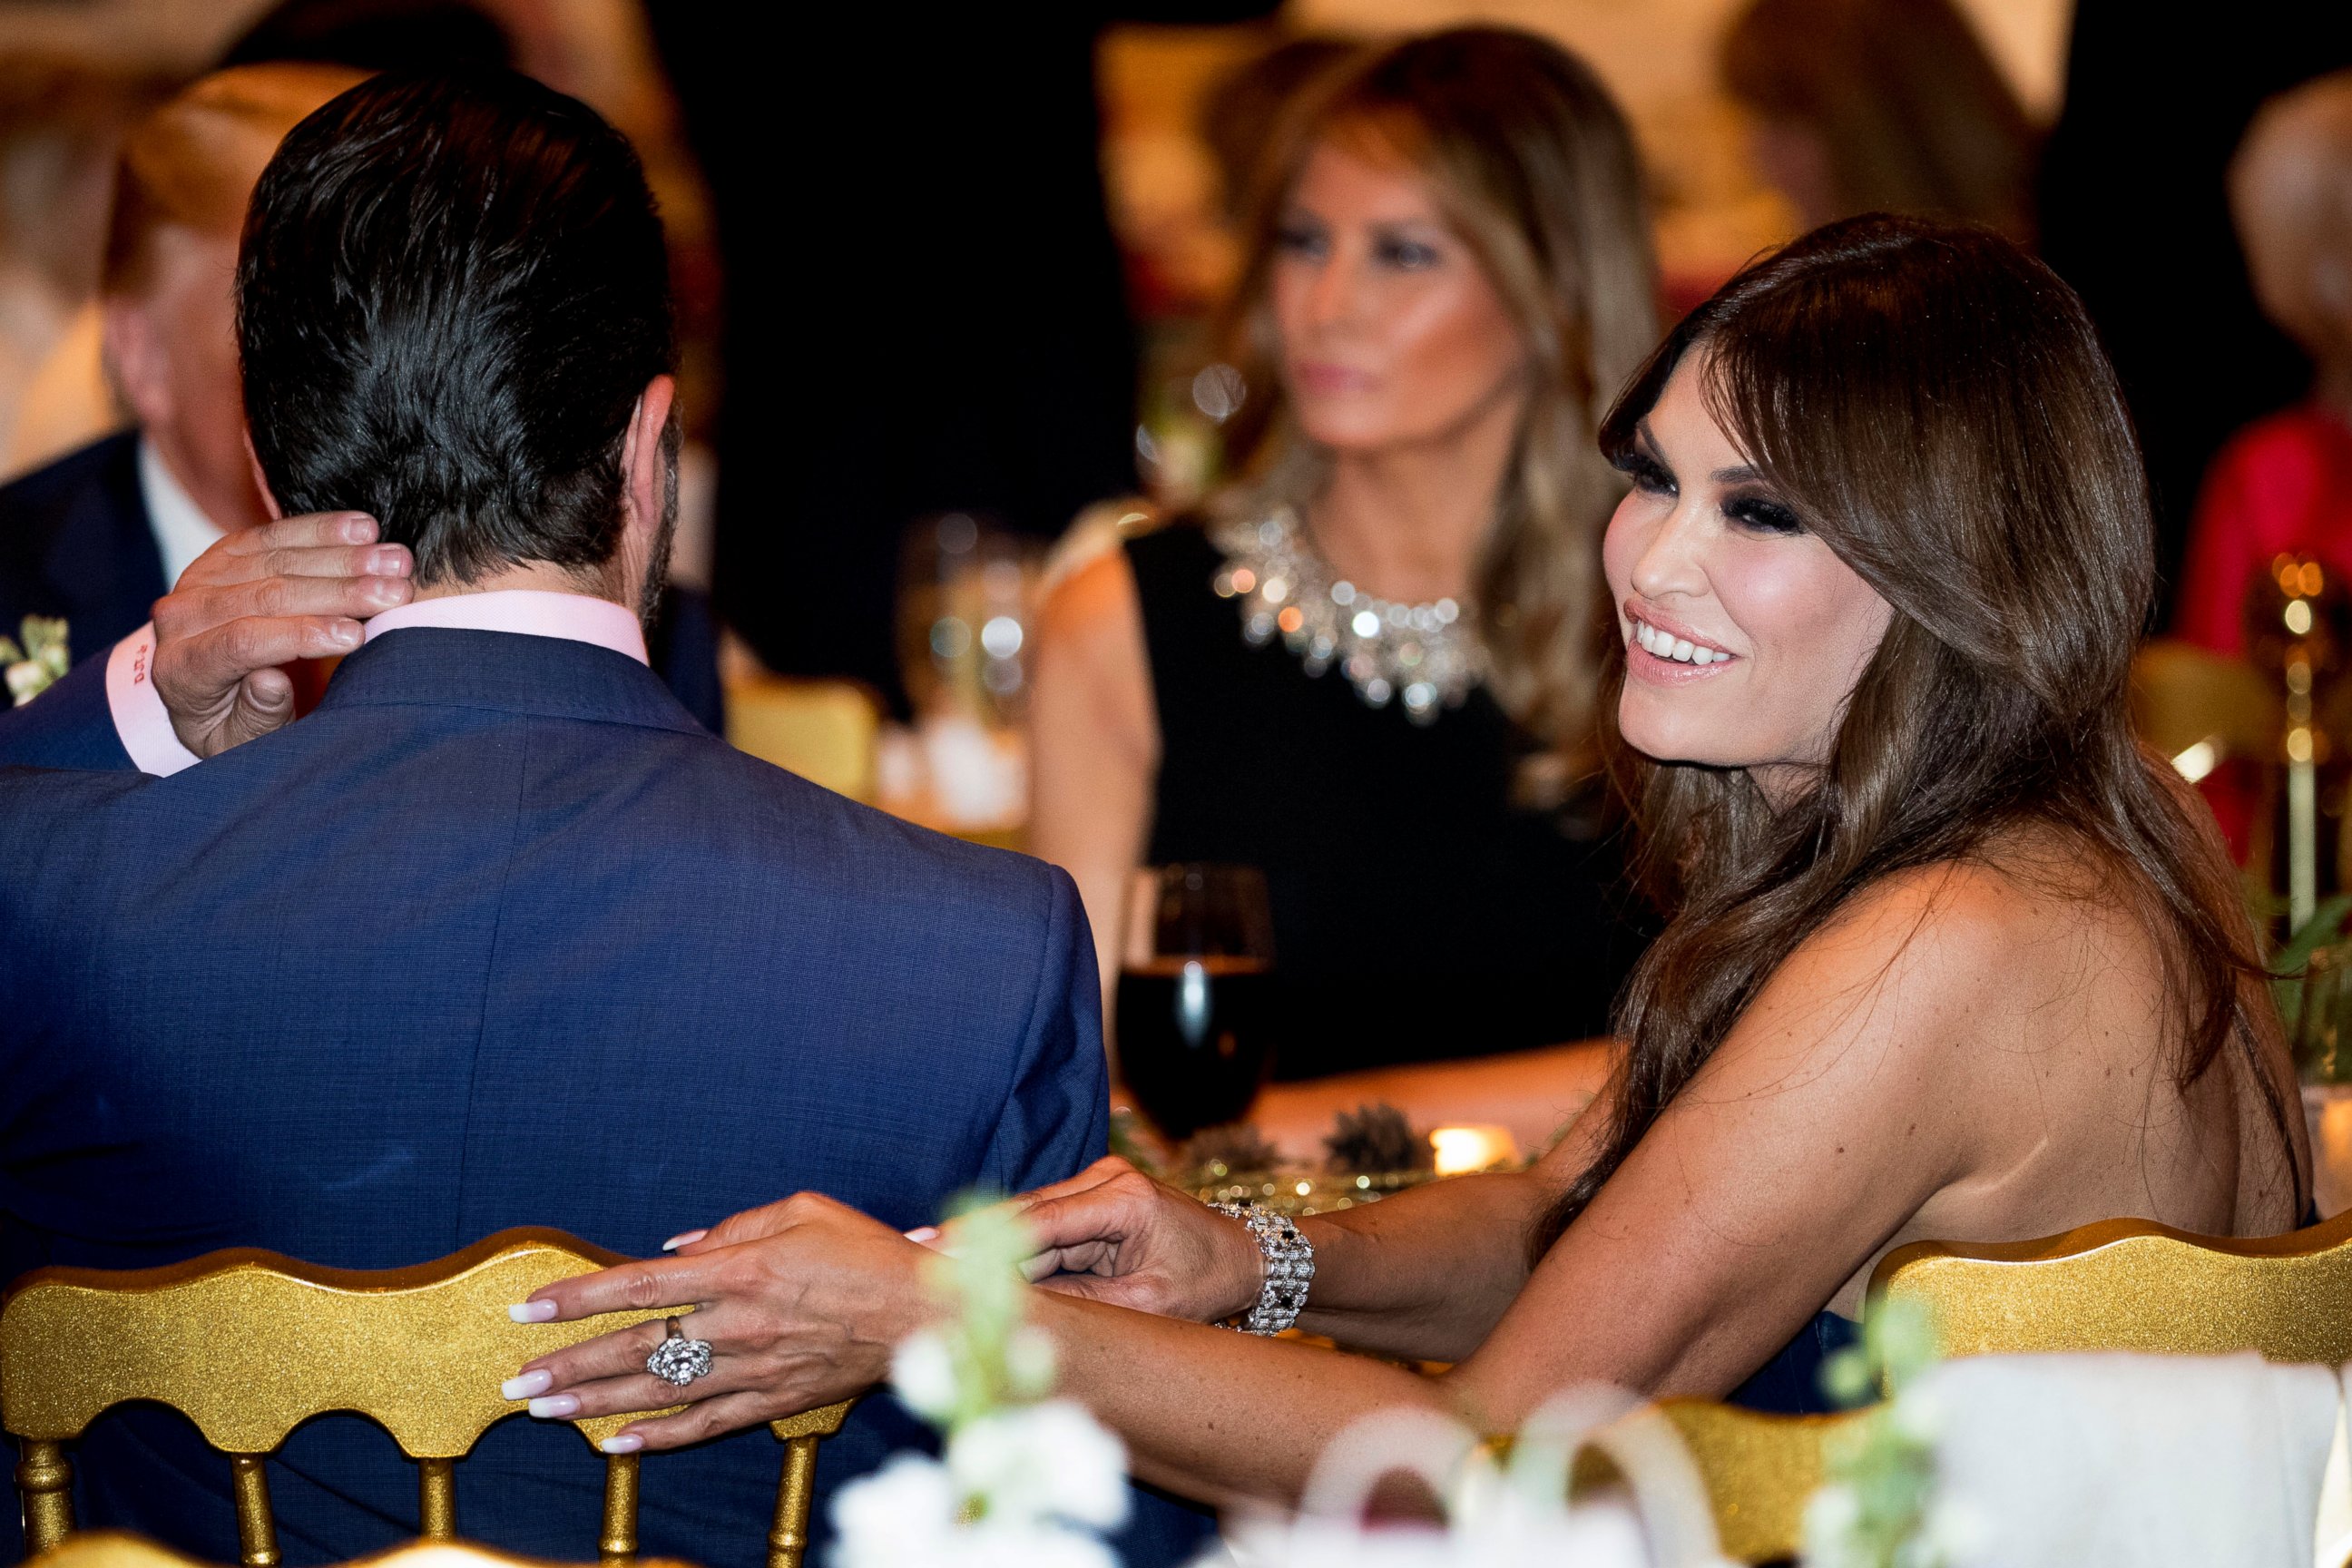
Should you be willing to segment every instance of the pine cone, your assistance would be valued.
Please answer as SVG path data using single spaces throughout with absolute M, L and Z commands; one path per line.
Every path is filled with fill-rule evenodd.
M 1213 1167 L 1223 1166 L 1223 1173 L 1271 1171 L 1279 1162 L 1278 1152 L 1252 1123 L 1235 1122 L 1203 1129 L 1183 1144 L 1177 1164 L 1185 1171 L 1220 1174 Z
M 1433 1164 L 1433 1152 L 1427 1139 L 1414 1133 L 1402 1110 L 1384 1102 L 1360 1106 L 1355 1112 L 1339 1112 L 1334 1131 L 1324 1140 L 1330 1167 L 1339 1173 L 1372 1174 L 1430 1169 Z

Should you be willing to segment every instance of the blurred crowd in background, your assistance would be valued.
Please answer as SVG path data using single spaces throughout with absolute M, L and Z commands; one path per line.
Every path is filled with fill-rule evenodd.
M 637 0 L 0 0 L 0 584 L 60 574 L 65 523 L 10 521 L 37 512 L 45 478 L 106 460 L 134 486 L 132 445 L 92 447 L 134 420 L 147 431 L 136 482 L 163 547 L 161 577 L 122 584 L 134 619 L 184 562 L 165 510 L 186 515 L 189 551 L 259 514 L 236 438 L 225 299 L 217 287 L 192 305 L 136 258 L 147 205 L 232 255 L 236 212 L 273 138 L 356 69 L 503 63 L 589 101 L 635 142 L 664 211 L 682 347 L 684 437 L 676 577 L 656 658 L 676 691 L 747 748 L 949 829 L 1027 846 L 1071 867 L 1095 912 L 1106 973 L 1115 972 L 1120 879 L 1150 862 L 1231 860 L 1271 868 L 1286 968 L 1317 949 L 1307 909 L 1352 947 L 1349 988 L 1381 942 L 1366 911 L 1379 891 L 1329 871 L 1408 775 L 1391 769 L 1352 810 L 1324 796 L 1276 843 L 1234 847 L 1223 827 L 1179 844 L 1171 801 L 1223 802 L 1234 790 L 1176 745 L 1184 703 L 1162 667 L 1139 701 L 1149 765 L 1113 808 L 1084 758 L 1032 793 L 1025 738 L 1044 604 L 1089 562 L 1215 499 L 1295 393 L 1251 377 L 1237 337 L 1276 239 L 1263 223 L 1261 175 L 1285 115 L 1368 55 L 1360 47 L 1473 20 L 1502 23 L 1555 40 L 1581 60 L 1630 121 L 1654 255 L 1648 300 L 1588 300 L 1575 278 L 1553 278 L 1587 328 L 1642 337 L 1628 359 L 1595 340 L 1567 378 L 1619 376 L 1668 324 L 1759 251 L 1831 219 L 1878 210 L 1977 222 L 2036 248 L 2084 296 L 2124 380 L 2146 446 L 2158 523 L 2158 624 L 2233 657 L 2250 576 L 2281 552 L 2352 563 L 2352 10 L 2338 0 L 2277 0 L 2253 17 L 2158 16 L 2129 0 L 1169 0 L 1135 5 L 803 8 L 754 18 L 730 6 Z M 1433 897 L 1468 878 L 1466 854 L 1535 878 L 1566 839 L 1548 826 L 1542 848 L 1513 848 L 1526 830 L 1519 752 L 1580 746 L 1493 670 L 1492 732 L 1410 763 L 1492 795 L 1428 816 Z M 192 81 L 226 65 L 305 61 L 344 76 L 255 78 L 277 106 L 231 105 L 226 122 L 276 126 L 240 166 L 226 216 L 194 216 L 207 169 L 236 160 L 126 134 Z M 1526 913 L 1538 904 L 1601 909 L 1615 868 L 1581 863 L 1525 890 L 1526 909 L 1464 934 L 1464 964 L 1516 939 L 1530 984 L 1556 997 L 1549 954 L 1585 940 Z M 1586 154 L 1621 134 L 1612 108 L 1559 100 L 1543 132 L 1487 157 L 1543 166 L 1542 134 Z M 1218 556 L 1152 586 L 1150 552 L 1135 558 L 1152 660 L 1162 665 L 1171 606 L 1208 600 Z M 807 701 L 761 707 L 761 682 L 824 678 L 848 695 L 848 742 L 827 755 Z M 1595 962 L 1595 1002 L 1482 1043 L 1524 1045 L 1598 1030 L 1628 958 Z M 1498 618 L 1482 632 L 1492 653 L 1528 583 L 1480 555 L 1478 587 Z M 1246 599 L 1261 574 L 1226 543 L 1214 593 Z M 1437 645 L 1458 593 L 1395 607 Z M 1418 721 L 1437 710 L 1440 686 L 1400 677 L 1393 693 Z M 128 628 L 74 613 L 74 652 L 86 657 Z M 1519 83 L 1564 69 L 1507 50 L 1487 68 Z M 1318 675 L 1333 650 L 1307 647 L 1294 610 L 1280 629 Z M 1336 736 L 1325 750 L 1359 763 L 1389 742 Z M 1576 706 L 1591 707 L 1589 651 L 1569 658 Z M 1434 111 L 1444 83 L 1402 90 L 1410 115 Z M 1559 474 L 1592 466 L 1591 441 L 1552 456 Z M 1027 820 L 1059 788 L 1075 804 L 1053 821 Z M 225 346 L 208 358 L 152 347 L 201 340 Z M 1349 672 L 1370 708 L 1391 682 Z M 1078 749 L 1110 743 L 1076 719 Z
M 618 0 L 0 1 L 0 479 L 25 473 L 122 424 L 126 412 L 101 367 L 98 303 L 115 143 L 124 126 L 201 71 L 225 62 L 330 58 L 367 68 L 475 58 L 507 61 L 593 103 L 636 142 L 665 209 L 683 327 L 688 455 L 679 575 L 715 590 L 727 622 L 777 672 L 856 677 L 902 713 L 908 698 L 893 612 L 907 529 L 929 514 L 973 512 L 1017 535 L 1050 540 L 1091 503 L 1132 493 L 1182 503 L 1214 479 L 1221 414 L 1205 327 L 1234 275 L 1238 186 L 1284 96 L 1344 42 L 1475 18 L 1553 36 L 1592 64 L 1633 120 L 1644 158 L 1667 310 L 1688 307 L 1756 250 L 1854 210 L 1930 210 L 1979 219 L 2031 241 L 2087 297 L 2126 379 L 2151 456 L 2167 576 L 2175 582 L 2200 475 L 2228 431 L 2303 394 L 2308 359 L 2257 310 L 2226 206 L 2224 164 L 2263 98 L 2352 60 L 2352 12 L 2315 0 L 2265 6 L 2259 26 L 2146 11 L 2119 0 L 1527 0 L 1483 7 L 1438 0 L 1231 0 L 1032 9 L 808 7 L 770 26 L 716 7 Z

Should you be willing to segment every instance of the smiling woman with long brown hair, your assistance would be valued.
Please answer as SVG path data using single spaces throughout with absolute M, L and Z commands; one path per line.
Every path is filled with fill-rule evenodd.
M 1634 481 L 1609 526 L 1604 562 L 1620 635 L 1614 710 L 1642 827 L 1675 917 L 1634 978 L 1622 1018 L 1628 1058 L 1611 1091 L 1533 1171 L 1444 1182 L 1375 1205 L 1300 1223 L 1315 1263 L 1298 1326 L 1384 1355 L 1454 1362 L 1442 1378 L 1205 1326 L 1277 1298 L 1250 1230 L 1112 1162 L 1021 1202 L 1044 1240 L 1034 1316 L 1059 1342 L 1067 1388 L 1125 1437 L 1142 1478 L 1207 1500 L 1295 1496 L 1316 1454 L 1347 1423 L 1381 1405 L 1441 1405 L 1505 1432 L 1562 1386 L 1590 1381 L 1790 1409 L 1818 1405 L 1821 1360 L 1848 1337 L 1874 1265 L 1908 1241 L 2015 1241 L 2130 1215 L 2213 1236 L 2273 1235 L 2305 1213 L 2309 1162 L 2281 1036 L 2218 835 L 2129 731 L 2126 672 L 2151 587 L 2151 531 L 2139 458 L 2115 379 L 2078 300 L 2043 266 L 1990 231 L 1874 216 L 1826 227 L 1749 268 L 1680 324 L 1605 423 L 1606 447 Z M 923 1319 L 919 1247 L 837 1205 L 806 1194 L 719 1224 L 669 1259 L 625 1265 L 539 1292 L 555 1315 L 690 1303 L 719 1359 L 694 1409 L 630 1429 L 660 1447 L 837 1398 L 884 1375 L 887 1345 Z M 541 1360 L 564 1414 L 650 1409 L 673 1396 L 638 1370 L 660 1331 L 640 1326 Z
M 1346 58 L 1295 103 L 1258 171 L 1228 346 L 1245 394 L 1227 429 L 1244 477 L 1202 509 L 1090 565 L 1045 605 L 1035 658 L 1032 849 L 1072 871 L 1087 905 L 1107 980 L 1115 973 L 1126 879 L 1140 863 L 1236 862 L 1264 870 L 1273 904 L 1276 1072 L 1286 1079 L 1561 1042 L 1600 1033 L 1640 938 L 1622 915 L 1622 858 L 1591 809 L 1596 704 L 1606 638 L 1598 573 L 1599 531 L 1623 487 L 1592 440 L 1607 398 L 1656 342 L 1653 272 L 1632 142 L 1622 116 L 1590 70 L 1547 41 L 1501 29 L 1458 29 Z

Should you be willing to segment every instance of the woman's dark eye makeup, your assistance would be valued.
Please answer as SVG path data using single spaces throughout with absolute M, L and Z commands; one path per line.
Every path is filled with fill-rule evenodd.
M 1634 490 L 1670 497 L 1676 492 L 1673 477 L 1657 458 L 1639 447 L 1627 447 L 1612 456 L 1612 466 L 1630 479 Z
M 1723 503 L 1723 514 L 1736 524 L 1752 532 L 1783 536 L 1801 534 L 1806 531 L 1796 511 L 1780 502 L 1761 494 L 1734 495 Z
M 1751 490 L 1733 493 L 1721 504 L 1724 517 L 1748 532 L 1776 536 L 1790 536 L 1805 532 L 1803 523 L 1794 510 L 1767 494 Z M 1612 466 L 1629 478 L 1635 491 L 1673 498 L 1677 492 L 1675 480 L 1662 460 L 1644 447 L 1638 444 L 1618 452 L 1612 458 Z

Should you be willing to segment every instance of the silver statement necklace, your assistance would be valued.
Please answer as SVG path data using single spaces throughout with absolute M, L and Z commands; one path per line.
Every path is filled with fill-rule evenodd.
M 1241 600 L 1244 637 L 1253 647 L 1264 647 L 1279 635 L 1312 677 L 1338 665 L 1367 705 L 1381 709 L 1394 698 L 1416 724 L 1432 724 L 1444 709 L 1458 707 L 1486 676 L 1486 657 L 1469 612 L 1451 597 L 1415 605 L 1381 600 L 1332 576 L 1294 510 L 1286 504 L 1263 516 L 1219 523 L 1210 535 L 1225 561 L 1213 582 L 1219 597 Z

